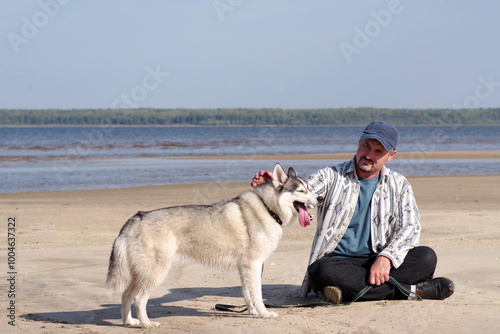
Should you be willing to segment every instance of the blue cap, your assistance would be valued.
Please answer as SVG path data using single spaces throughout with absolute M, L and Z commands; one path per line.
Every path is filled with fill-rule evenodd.
M 374 121 L 367 126 L 364 130 L 361 136 L 361 139 L 368 139 L 370 138 L 378 140 L 384 147 L 388 151 L 395 150 L 399 142 L 400 135 L 396 128 L 389 123 L 380 121 Z

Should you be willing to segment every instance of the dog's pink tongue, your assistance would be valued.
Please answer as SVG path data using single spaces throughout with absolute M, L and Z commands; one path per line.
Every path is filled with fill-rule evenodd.
M 302 227 L 306 227 L 306 226 L 310 225 L 310 218 L 309 214 L 305 205 L 301 203 L 298 204 L 299 214 L 299 222 Z

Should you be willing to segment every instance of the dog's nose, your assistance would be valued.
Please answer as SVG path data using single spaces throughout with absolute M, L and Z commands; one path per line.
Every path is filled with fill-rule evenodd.
M 322 196 L 318 196 L 317 199 L 317 201 L 321 203 L 322 201 L 323 203 L 324 198 Z

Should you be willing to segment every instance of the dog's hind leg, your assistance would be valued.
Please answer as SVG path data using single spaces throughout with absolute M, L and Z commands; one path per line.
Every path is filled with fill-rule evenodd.
M 139 321 L 143 328 L 152 328 L 160 326 L 160 323 L 158 322 L 151 321 L 148 317 L 146 310 L 147 301 L 148 301 L 151 289 L 146 288 L 142 288 L 137 295 L 135 299 L 135 304 Z
M 240 278 L 241 278 L 243 294 L 250 314 L 254 315 L 258 315 L 263 318 L 277 317 L 278 313 L 268 311 L 265 306 L 262 299 L 262 289 L 261 282 L 262 266 L 262 262 L 253 262 L 253 263 L 241 265 L 239 267 Z
M 163 282 L 171 266 L 171 262 L 164 252 L 162 259 L 152 263 L 149 268 L 144 268 L 139 274 L 140 287 L 135 298 L 135 304 L 137 312 L 137 316 L 143 328 L 152 328 L 160 326 L 160 322 L 154 322 L 149 319 L 146 311 L 146 307 L 150 294 L 157 286 Z
M 128 288 L 123 292 L 122 297 L 122 305 L 121 307 L 122 319 L 125 326 L 136 326 L 140 325 L 140 321 L 132 317 L 131 312 L 131 305 L 134 299 L 137 294 L 138 290 L 137 286 L 132 282 Z

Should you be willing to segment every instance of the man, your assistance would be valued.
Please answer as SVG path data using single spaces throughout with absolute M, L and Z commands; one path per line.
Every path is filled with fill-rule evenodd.
M 320 170 L 309 177 L 308 182 L 314 192 L 325 199 L 318 209 L 317 231 L 312 246 L 308 267 L 300 293 L 305 296 L 312 290 L 321 298 L 336 304 L 349 301 L 368 284 L 374 286 L 358 300 L 408 299 L 408 296 L 402 293 L 389 278 L 390 276 L 397 280 L 402 286 L 425 299 L 446 299 L 454 293 L 454 283 L 446 278 L 433 278 L 437 260 L 435 252 L 429 247 L 419 246 L 420 230 L 419 213 L 411 186 L 404 176 L 387 168 L 385 164 L 394 158 L 399 140 L 399 133 L 392 125 L 386 122 L 375 121 L 369 124 L 364 130 L 359 141 L 357 151 L 352 160 Z M 272 179 L 272 172 L 260 171 L 251 182 L 254 187 Z

